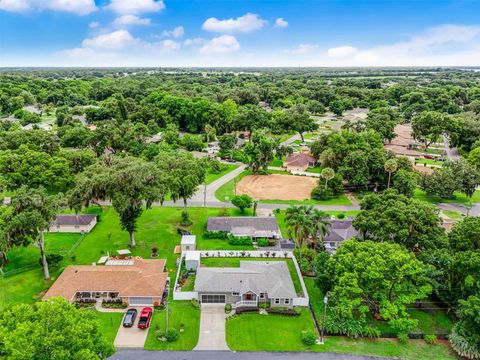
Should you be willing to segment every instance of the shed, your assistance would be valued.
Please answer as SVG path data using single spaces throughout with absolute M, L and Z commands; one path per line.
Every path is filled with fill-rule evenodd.
M 185 251 L 195 250 L 196 248 L 196 236 L 194 235 L 182 235 L 181 242 L 181 250 L 182 252 Z
M 188 251 L 186 252 L 185 261 L 185 266 L 187 270 L 192 270 L 196 271 L 200 264 L 200 251 Z

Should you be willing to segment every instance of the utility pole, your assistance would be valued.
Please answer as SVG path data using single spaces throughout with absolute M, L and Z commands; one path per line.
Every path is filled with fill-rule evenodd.
M 320 343 L 318 344 L 324 344 L 324 332 L 326 319 L 326 315 L 328 303 L 328 291 L 323 300 L 324 304 L 324 312 L 322 320 L 322 327 L 321 332 Z
M 168 330 L 168 326 L 169 308 L 168 306 L 169 302 L 169 294 L 170 290 L 169 288 L 170 284 L 168 284 L 168 287 L 166 301 L 166 307 L 165 324 L 165 334 L 166 334 Z

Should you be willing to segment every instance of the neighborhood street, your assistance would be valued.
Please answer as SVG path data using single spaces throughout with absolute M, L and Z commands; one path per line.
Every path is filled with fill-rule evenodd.
M 240 352 L 218 351 L 177 351 L 157 351 L 135 350 L 120 350 L 108 359 L 113 360 L 253 360 L 343 360 L 373 360 L 390 359 L 382 357 L 330 353 L 317 353 L 295 352 Z

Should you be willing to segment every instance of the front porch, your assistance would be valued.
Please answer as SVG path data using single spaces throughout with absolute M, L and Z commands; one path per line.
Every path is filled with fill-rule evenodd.
M 241 300 L 237 302 L 236 302 L 234 307 L 258 307 L 258 297 L 255 293 L 251 292 L 249 292 L 241 295 Z

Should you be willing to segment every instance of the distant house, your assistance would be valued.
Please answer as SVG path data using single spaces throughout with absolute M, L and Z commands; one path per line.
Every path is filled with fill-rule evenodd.
M 323 242 L 325 247 L 327 251 L 331 253 L 335 253 L 338 248 L 344 241 L 352 238 L 357 236 L 358 232 L 353 226 L 353 218 L 349 218 L 347 219 L 343 219 L 331 220 L 331 224 L 329 230 L 329 234 L 324 238 Z
M 22 130 L 26 130 L 41 129 L 47 131 L 48 131 L 52 130 L 53 126 L 51 124 L 47 123 L 37 123 L 33 124 L 31 123 L 24 126 L 22 126 Z
M 132 260 L 108 260 L 105 266 L 97 265 L 69 265 L 62 273 L 44 296 L 43 300 L 60 296 L 71 302 L 79 301 L 83 299 L 121 299 L 125 305 L 134 306 L 157 306 L 161 304 L 168 275 L 164 270 L 165 266 L 165 260 L 152 259 L 146 260 L 137 258 Z
M 277 239 L 281 238 L 281 234 L 276 217 L 271 216 L 267 216 L 263 217 L 209 217 L 207 221 L 207 231 L 222 231 L 227 232 L 236 237 L 251 237 L 252 239 L 259 238 L 273 238 Z
M 289 155 L 285 161 L 284 160 L 283 167 L 288 171 L 306 171 L 310 167 L 314 167 L 317 163 L 317 159 L 313 156 L 306 153 L 300 152 L 301 153 L 296 153 Z
M 91 231 L 97 222 L 97 216 L 90 214 L 68 214 L 66 215 L 58 215 L 49 230 L 51 232 L 56 232 L 79 233 L 87 233 Z
M 254 307 L 261 303 L 268 303 L 273 307 L 293 307 L 293 299 L 297 296 L 295 290 L 286 261 L 240 261 L 240 267 L 236 268 L 227 268 L 199 267 L 197 271 L 194 289 L 198 294 L 198 300 L 202 303 L 225 303 L 234 305 L 236 307 L 249 306 Z

